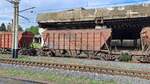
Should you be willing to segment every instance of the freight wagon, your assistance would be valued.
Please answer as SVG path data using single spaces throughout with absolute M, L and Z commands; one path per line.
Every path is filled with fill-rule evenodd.
M 0 32 L 0 52 L 3 53 L 11 53 L 11 49 L 13 44 L 12 41 L 13 39 L 12 34 L 13 36 L 12 32 Z M 19 32 L 18 35 L 18 46 L 19 50 L 23 49 L 24 48 L 29 48 L 31 43 L 32 43 L 32 42 L 34 35 L 30 32 Z
M 77 29 L 69 30 L 71 29 L 63 30 L 48 30 L 42 33 L 42 37 L 44 41 L 44 45 L 43 48 L 36 49 L 32 49 L 30 46 L 33 41 L 34 36 L 32 33 L 28 32 L 19 32 L 18 35 L 18 45 L 19 49 L 18 53 L 21 55 L 30 55 L 51 56 L 60 56 L 65 57 L 63 56 L 86 58 L 94 58 L 102 60 L 111 61 L 118 60 L 118 59 L 122 53 L 124 53 L 124 50 L 120 50 L 116 51 L 112 49 L 111 48 L 112 34 L 112 30 L 108 28 L 103 28 L 101 29 Z M 142 50 L 134 51 L 134 50 L 126 52 L 125 53 L 128 53 L 133 59 L 136 58 L 136 60 L 143 62 L 150 62 L 150 57 L 149 53 L 150 49 L 150 37 L 149 39 L 150 29 L 148 28 L 143 28 L 140 35 L 141 35 L 141 38 Z M 0 49 L 1 53 L 11 53 L 12 43 L 12 33 L 10 32 L 0 32 Z
M 48 47 L 50 50 L 51 55 L 50 53 L 51 56 L 52 54 L 58 56 L 58 55 L 61 56 L 59 55 L 78 56 L 76 55 L 80 56 L 82 54 L 83 56 L 83 54 L 89 57 L 93 55 L 98 54 L 99 50 L 100 52 L 105 45 L 108 51 L 108 48 L 109 50 L 107 43 L 108 39 L 110 39 L 111 35 L 111 29 L 99 29 L 101 30 L 97 29 L 79 29 L 75 30 L 55 30 L 47 31 L 43 33 L 44 43 L 45 43 L 44 45 Z

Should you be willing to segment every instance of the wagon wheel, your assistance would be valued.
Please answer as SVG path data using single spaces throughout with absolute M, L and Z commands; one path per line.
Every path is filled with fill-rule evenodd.
M 64 57 L 70 57 L 71 54 L 70 54 L 69 50 L 62 50 L 64 51 L 60 54 Z
M 115 61 L 117 58 L 115 55 L 109 54 L 110 58 L 109 61 Z
M 62 56 L 60 50 L 54 50 L 55 57 L 56 56 Z
M 79 58 L 88 58 L 89 56 L 89 54 L 87 50 L 80 50 L 78 54 L 77 54 Z
M 23 50 L 21 48 L 18 52 L 18 55 L 23 55 Z
M 51 51 L 47 51 L 46 54 L 49 58 L 50 57 L 54 56 L 54 55 Z
M 96 58 L 102 61 L 106 61 L 104 58 L 105 54 L 100 52 L 96 52 L 95 55 Z
M 18 52 L 19 55 L 28 55 L 29 54 L 27 49 L 20 49 Z
M 43 50 L 41 48 L 39 51 L 38 49 L 36 55 L 39 56 L 43 56 Z
M 73 58 L 77 57 L 78 53 L 78 51 L 77 50 L 73 50 L 71 51 L 72 55 Z
M 2 49 L 0 49 L 0 54 L 2 54 Z
M 150 63 L 150 55 L 144 55 L 146 56 L 142 56 L 138 61 L 145 63 Z
M 95 58 L 95 51 L 87 51 L 87 55 L 89 59 L 94 58 Z
M 118 62 L 119 61 L 119 57 L 121 56 L 118 55 L 113 55 L 115 59 L 113 60 Z
M 35 49 L 29 49 L 28 52 L 29 55 L 32 56 L 36 56 L 37 50 Z
M 107 61 L 105 56 L 107 55 L 103 53 L 100 55 L 100 60 L 103 61 Z
M 4 48 L 3 50 L 2 48 L 1 53 L 4 54 L 6 53 Z
M 68 56 L 68 52 L 65 50 L 59 50 L 59 53 L 61 57 L 63 57 Z M 52 53 L 53 55 L 53 52 Z
M 9 48 L 7 51 L 7 54 L 11 54 L 11 50 Z
M 105 54 L 103 58 L 107 61 L 114 61 L 115 59 L 114 55 L 109 54 Z
M 76 57 L 80 57 L 81 53 L 81 51 L 80 50 L 76 50 L 77 55 L 76 56 Z

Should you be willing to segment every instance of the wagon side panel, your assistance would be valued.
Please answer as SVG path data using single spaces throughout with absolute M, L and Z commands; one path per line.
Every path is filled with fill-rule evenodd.
M 11 32 L 1 32 L 0 35 L 0 47 L 3 48 L 11 48 L 12 46 L 12 36 Z
M 75 50 L 101 50 L 101 49 L 108 39 L 110 38 L 111 34 L 111 30 L 109 29 L 104 29 L 102 30 L 57 30 L 57 31 L 55 30 L 44 32 L 43 36 L 44 38 L 44 42 L 46 46 L 50 46 L 48 47 L 54 49 L 58 49 Z
M 76 36 L 75 41 L 76 39 L 75 48 L 77 50 L 81 50 L 82 48 L 82 32 L 76 32 Z

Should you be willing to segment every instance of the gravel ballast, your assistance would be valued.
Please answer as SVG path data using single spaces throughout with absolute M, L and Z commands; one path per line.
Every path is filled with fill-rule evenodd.
M 113 80 L 114 81 L 118 84 L 150 84 L 150 80 L 143 79 L 130 77 L 125 76 L 121 76 L 117 75 L 115 76 L 111 75 L 101 74 L 86 72 L 72 71 L 60 69 L 52 69 L 37 67 L 30 67 L 26 66 L 14 65 L 4 64 L 0 64 L 0 69 L 3 68 L 7 69 L 12 68 L 14 68 L 20 70 L 27 70 L 35 72 L 47 72 L 52 73 L 58 75 L 63 75 L 65 77 L 70 77 L 68 76 L 75 77 L 82 78 L 82 77 L 96 80 L 111 81 Z
M 23 56 L 19 56 L 19 60 L 35 61 L 42 62 L 56 63 L 69 64 L 85 65 L 91 66 L 95 66 L 109 68 L 122 69 L 133 70 L 137 70 L 141 71 L 150 72 L 150 64 L 134 63 L 119 62 L 107 61 L 94 60 L 86 59 L 71 58 L 55 57 L 37 57 Z M 1 58 L 10 58 L 10 55 L 0 55 Z
M 122 69 L 134 70 L 145 71 L 150 72 L 150 64 L 135 63 L 130 63 L 120 62 L 106 61 L 95 60 L 85 59 L 68 58 L 56 57 L 30 57 L 30 60 L 37 61 L 48 62 L 52 63 L 56 63 L 71 64 L 83 65 L 94 66 L 109 68 L 113 68 Z

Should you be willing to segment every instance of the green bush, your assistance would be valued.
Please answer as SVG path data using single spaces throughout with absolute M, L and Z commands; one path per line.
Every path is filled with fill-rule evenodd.
M 39 33 L 39 27 L 37 26 L 31 26 L 31 27 L 26 29 L 26 31 L 31 32 L 35 35 L 38 35 Z
M 127 53 L 122 53 L 119 58 L 119 62 L 120 61 L 128 62 L 132 60 L 132 56 L 131 56 Z
M 33 43 L 29 46 L 32 48 L 41 48 L 41 45 L 38 43 Z

